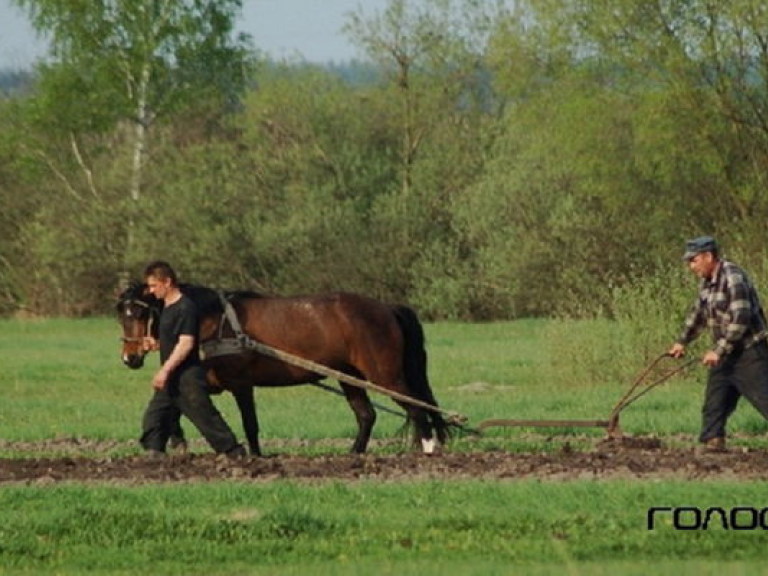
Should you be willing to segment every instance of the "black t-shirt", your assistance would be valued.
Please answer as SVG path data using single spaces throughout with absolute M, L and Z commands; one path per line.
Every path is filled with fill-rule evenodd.
M 197 343 L 199 326 L 198 311 L 193 301 L 183 294 L 178 301 L 164 308 L 160 316 L 158 330 L 160 345 L 160 359 L 163 364 L 170 356 L 178 342 L 181 335 L 192 335 L 195 339 L 195 345 L 183 362 L 174 370 L 174 374 L 180 373 L 189 366 L 198 365 L 200 361 Z

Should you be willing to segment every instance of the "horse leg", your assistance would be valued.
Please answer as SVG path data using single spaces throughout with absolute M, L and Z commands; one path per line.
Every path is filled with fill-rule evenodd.
M 358 371 L 366 379 L 381 385 L 389 381 L 395 384 L 386 387 L 391 391 L 400 393 L 418 400 L 424 401 L 418 394 L 414 394 L 408 387 L 403 375 L 398 375 L 396 369 L 400 367 L 396 361 L 386 361 L 386 357 L 377 356 L 370 353 L 365 359 L 380 358 L 378 363 L 363 362 L 358 367 Z M 434 453 L 437 446 L 433 433 L 433 428 L 429 412 L 421 407 L 415 406 L 407 402 L 397 402 L 406 411 L 408 418 L 408 424 L 413 425 L 413 446 L 421 446 L 422 451 L 427 454 Z M 358 388 L 354 388 L 362 393 L 369 406 L 370 402 L 365 391 Z M 444 437 L 438 432 L 438 440 L 441 444 Z M 350 401 L 356 414 L 360 413 Z M 368 434 L 370 437 L 370 427 Z M 382 365 L 385 369 L 381 370 Z
M 407 411 L 409 419 L 414 423 L 414 445 L 418 445 L 420 439 L 422 448 L 424 453 L 433 453 L 436 446 L 441 446 L 445 445 L 448 438 L 447 426 L 441 414 L 438 412 L 420 408 L 404 406 Z M 438 406 L 431 391 L 427 390 L 425 397 L 419 399 L 431 405 Z
M 358 433 L 352 447 L 351 452 L 360 454 L 365 452 L 376 420 L 376 413 L 366 391 L 360 388 L 346 384 L 340 383 L 345 395 L 347 401 L 354 413 L 358 424 Z
M 437 403 L 429 383 L 427 372 L 427 356 L 425 347 L 423 327 L 415 312 L 406 306 L 397 306 L 392 309 L 400 328 L 403 338 L 403 383 L 407 389 L 407 394 L 431 405 L 437 407 Z M 433 433 L 437 436 L 437 442 L 441 445 L 445 444 L 448 435 L 446 422 L 439 412 L 412 407 L 408 410 L 409 417 L 414 424 L 414 432 L 421 437 L 422 448 L 425 453 L 430 453 L 434 450 L 435 444 Z
M 241 420 L 251 454 L 255 456 L 262 456 L 260 448 L 258 436 L 259 430 L 253 388 L 249 386 L 240 386 L 231 391 L 234 396 L 241 415 Z
M 424 454 L 431 454 L 435 452 L 436 446 L 436 442 L 433 433 L 433 428 L 431 424 L 426 410 L 402 402 L 401 405 L 407 412 L 409 421 L 413 424 L 414 428 L 413 435 L 413 442 L 414 446 L 420 446 Z M 438 442 L 443 443 L 439 437 Z

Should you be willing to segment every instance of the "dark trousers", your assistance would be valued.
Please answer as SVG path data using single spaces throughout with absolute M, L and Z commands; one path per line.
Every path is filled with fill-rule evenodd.
M 739 399 L 742 395 L 753 405 L 764 418 L 768 419 L 768 345 L 763 341 L 745 350 L 738 351 L 728 356 L 717 366 L 710 369 L 702 413 L 702 427 L 699 439 L 702 443 L 714 438 L 724 438 L 726 434 L 726 422 L 736 407 Z
M 180 413 L 187 417 L 197 428 L 216 453 L 229 452 L 239 446 L 236 437 L 206 392 L 207 384 L 204 371 L 200 366 L 193 366 L 184 370 L 168 383 L 163 390 L 156 390 L 145 411 L 143 418 L 143 431 L 140 442 L 145 449 L 164 451 L 170 435 L 177 427 Z

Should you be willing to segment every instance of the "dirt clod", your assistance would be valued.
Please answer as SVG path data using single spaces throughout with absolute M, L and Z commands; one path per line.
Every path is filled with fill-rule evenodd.
M 759 448 L 735 449 L 715 454 L 699 454 L 690 447 L 670 447 L 656 437 L 626 437 L 597 442 L 592 449 L 576 449 L 569 445 L 558 451 L 543 453 L 517 453 L 501 451 L 468 452 L 448 450 L 429 456 L 414 452 L 386 454 L 297 456 L 276 454 L 266 458 L 249 458 L 225 461 L 208 452 L 192 453 L 156 460 L 140 456 L 118 457 L 61 456 L 61 457 L 0 458 L 0 483 L 19 483 L 46 485 L 62 482 L 100 482 L 128 484 L 231 480 L 253 482 L 268 482 L 281 479 L 310 481 L 337 480 L 353 481 L 358 480 L 396 481 L 438 479 L 492 479 L 499 480 L 536 479 L 557 481 L 583 479 L 657 479 L 768 480 L 768 450 Z

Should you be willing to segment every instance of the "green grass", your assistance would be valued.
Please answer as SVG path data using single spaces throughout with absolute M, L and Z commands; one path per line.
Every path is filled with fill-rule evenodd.
M 645 517 L 650 506 L 671 505 L 734 507 L 749 504 L 762 506 L 766 484 L 675 483 L 579 482 L 556 484 L 533 482 L 474 482 L 468 481 L 401 484 L 331 483 L 309 485 L 283 482 L 267 484 L 214 484 L 121 488 L 110 486 L 5 487 L 0 492 L 4 521 L 0 531 L 0 559 L 7 572 L 98 573 L 206 574 L 353 573 L 495 574 L 530 573 L 558 566 L 570 573 L 593 573 L 589 566 L 641 567 L 659 574 L 656 563 L 699 568 L 711 562 L 753 568 L 761 565 L 768 540 L 766 531 L 743 532 L 714 528 L 704 531 L 679 531 L 662 522 L 656 530 L 648 531 Z M 620 568 L 618 574 L 634 573 Z
M 602 322 L 562 323 L 534 320 L 482 324 L 441 323 L 426 326 L 431 383 L 442 407 L 466 415 L 471 426 L 489 418 L 551 419 L 604 419 L 648 361 L 649 352 L 617 361 L 616 327 Z M 83 320 L 0 321 L 0 348 L 3 352 L 3 401 L 0 405 L 0 438 L 10 442 L 63 438 L 127 441 L 137 439 L 142 412 L 151 392 L 150 381 L 158 357 L 150 356 L 144 369 L 133 371 L 122 366 L 119 356 L 119 328 L 114 320 L 103 318 Z M 350 444 L 356 429 L 352 413 L 342 398 L 310 386 L 255 390 L 265 444 L 285 438 L 306 440 L 310 446 L 327 438 L 349 438 Z M 681 435 L 694 438 L 697 433 L 705 373 L 702 368 L 694 368 L 684 376 L 675 377 L 634 404 L 622 414 L 622 426 L 632 434 Z M 487 430 L 482 439 L 457 440 L 453 448 L 493 446 L 524 450 L 532 435 L 571 434 L 596 439 L 603 435 L 602 429 L 535 429 L 499 428 Z M 732 418 L 731 430 L 737 434 L 736 442 L 762 445 L 767 423 L 745 402 Z M 382 413 L 374 430 L 374 440 L 395 437 L 403 422 L 397 417 Z M 240 435 L 239 416 L 233 398 L 226 392 L 214 400 Z M 374 395 L 376 402 L 396 408 L 389 399 Z M 199 438 L 196 431 L 187 424 L 190 437 Z
M 217 483 L 134 487 L 105 485 L 0 486 L 0 575 L 11 574 L 363 574 L 676 574 L 762 574 L 766 532 L 710 531 L 680 532 L 665 524 L 653 532 L 646 530 L 645 515 L 650 506 L 765 506 L 766 483 L 626 481 L 549 483 L 537 482 L 428 481 L 404 483 Z M 525 320 L 487 324 L 440 323 L 426 326 L 432 385 L 443 407 L 468 415 L 470 426 L 488 418 L 603 419 L 656 350 L 653 345 L 635 356 L 622 328 L 601 322 L 564 323 Z M 115 440 L 114 454 L 139 452 L 135 443 L 156 357 L 141 371 L 130 371 L 119 362 L 118 326 L 112 319 L 0 321 L 4 397 L 0 403 L 0 457 L 40 455 L 19 443 L 76 438 L 86 440 Z M 311 387 L 256 391 L 266 451 L 313 453 L 346 451 L 346 445 L 324 443 L 325 438 L 353 439 L 354 420 L 343 399 Z M 631 406 L 622 417 L 623 428 L 634 434 L 660 434 L 681 443 L 693 442 L 698 429 L 704 370 L 695 367 L 686 377 L 675 378 Z M 495 428 L 476 439 L 456 439 L 450 450 L 556 450 L 561 433 L 587 448 L 604 434 L 600 429 L 539 429 Z M 746 404 L 731 419 L 736 443 L 765 446 L 766 422 Z M 377 440 L 395 436 L 402 420 L 382 413 L 375 430 Z M 238 433 L 239 420 L 233 399 L 226 393 L 215 400 Z M 398 451 L 397 445 L 372 442 L 372 451 Z M 207 450 L 191 426 L 186 426 L 198 449 Z M 305 443 L 280 444 L 284 439 L 303 439 Z
M 142 411 L 150 394 L 150 379 L 158 358 L 150 356 L 143 370 L 133 371 L 122 366 L 119 358 L 118 325 L 109 319 L 78 320 L 0 321 L 0 348 L 9 352 L 4 368 L 6 396 L 0 408 L 0 438 L 17 441 L 62 437 L 109 438 L 128 440 L 137 436 Z M 500 415 L 499 408 L 518 410 L 518 402 L 530 403 L 536 399 L 523 400 L 524 388 L 535 389 L 537 364 L 535 341 L 542 324 L 530 322 L 477 325 L 447 324 L 427 327 L 430 357 L 430 376 L 437 396 L 443 406 L 468 415 L 472 421 Z M 264 438 L 289 438 L 314 439 L 346 437 L 351 439 L 355 431 L 354 417 L 343 399 L 310 386 L 276 389 L 257 389 L 256 394 Z M 403 423 L 396 417 L 383 414 L 375 429 L 375 437 L 392 437 Z M 239 426 L 239 416 L 230 394 L 223 394 L 215 400 L 235 428 Z M 395 407 L 387 398 L 379 397 L 375 401 Z

